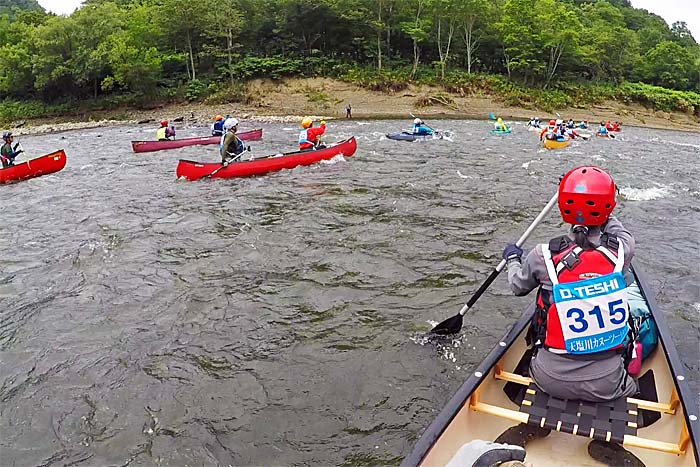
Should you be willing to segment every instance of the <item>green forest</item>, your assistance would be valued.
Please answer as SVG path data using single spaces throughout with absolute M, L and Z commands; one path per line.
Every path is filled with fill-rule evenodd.
M 327 76 L 379 90 L 398 90 L 413 82 L 444 86 L 447 92 L 471 93 L 479 90 L 499 95 L 511 103 L 554 108 L 560 105 L 583 105 L 612 97 L 665 110 L 678 110 L 700 116 L 700 48 L 683 21 L 670 26 L 659 16 L 632 7 L 627 0 L 149 0 L 88 0 L 71 16 L 49 15 L 32 0 L 0 0 L 0 119 L 18 117 L 23 113 L 62 112 L 79 105 L 109 106 L 203 99 L 226 101 L 245 99 L 245 81 L 257 78 L 278 79 L 291 76 Z

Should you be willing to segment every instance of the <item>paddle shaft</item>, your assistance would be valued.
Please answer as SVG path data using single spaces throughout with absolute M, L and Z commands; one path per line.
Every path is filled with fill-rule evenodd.
M 488 288 L 504 268 L 507 262 L 504 258 L 470 299 L 462 308 L 458 313 L 463 316 L 474 304 Z M 533 221 L 527 229 L 516 242 L 516 246 L 521 247 L 530 235 L 543 219 L 551 210 L 557 202 L 558 196 L 558 192 L 557 192 Z

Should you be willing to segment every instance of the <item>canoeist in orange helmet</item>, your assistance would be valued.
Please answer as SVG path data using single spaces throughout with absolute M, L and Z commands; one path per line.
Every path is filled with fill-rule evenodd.
M 322 120 L 319 127 L 313 127 L 313 119 L 310 117 L 306 117 L 301 120 L 301 125 L 303 129 L 300 133 L 298 142 L 300 150 L 307 150 L 321 147 L 319 137 L 325 133 L 326 127 L 326 122 Z
M 160 128 L 156 132 L 156 140 L 161 141 L 170 140 L 175 138 L 175 130 L 174 126 L 168 127 L 168 121 L 163 119 L 160 123 Z
M 213 117 L 214 123 L 212 123 L 211 128 L 211 132 L 212 136 L 220 136 L 224 134 L 224 132 L 223 125 L 225 120 L 223 116 L 221 115 L 217 115 Z

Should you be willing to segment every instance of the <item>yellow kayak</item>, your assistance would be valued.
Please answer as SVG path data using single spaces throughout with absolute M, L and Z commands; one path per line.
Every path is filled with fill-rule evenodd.
M 568 137 L 566 140 L 562 141 L 545 139 L 543 143 L 543 146 L 547 149 L 557 149 L 564 148 L 568 146 L 571 140 Z

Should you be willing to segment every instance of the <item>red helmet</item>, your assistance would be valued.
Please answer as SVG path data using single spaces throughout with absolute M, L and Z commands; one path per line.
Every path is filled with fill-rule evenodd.
M 583 166 L 572 169 L 562 179 L 559 186 L 558 204 L 563 221 L 573 225 L 599 226 L 606 222 L 616 205 L 615 198 L 616 189 L 612 177 L 599 167 L 591 166 Z
M 549 122 L 550 127 L 551 126 L 555 126 L 556 125 L 556 121 L 553 119 L 552 118 Z
M 166 120 L 162 120 L 160 123 L 161 127 L 163 127 L 168 126 L 168 121 Z

